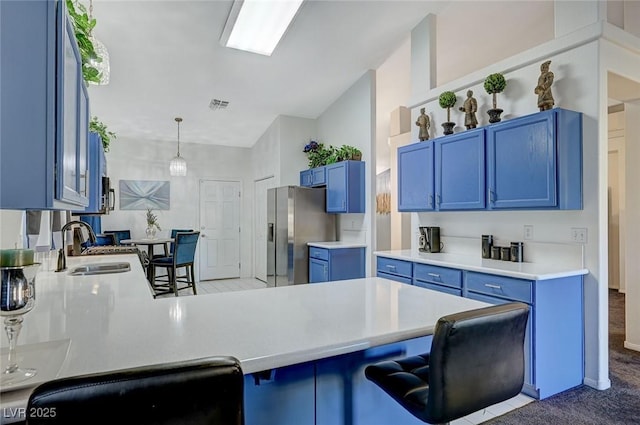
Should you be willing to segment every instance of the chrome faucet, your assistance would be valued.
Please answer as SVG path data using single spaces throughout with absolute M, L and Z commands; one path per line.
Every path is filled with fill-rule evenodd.
M 66 252 L 65 235 L 68 229 L 77 224 L 83 226 L 87 229 L 89 237 L 89 241 L 92 243 L 96 243 L 97 240 L 94 232 L 90 225 L 84 222 L 80 221 L 70 221 L 63 226 L 61 230 L 62 236 L 62 246 L 59 252 L 57 264 L 56 272 L 60 272 L 66 270 Z

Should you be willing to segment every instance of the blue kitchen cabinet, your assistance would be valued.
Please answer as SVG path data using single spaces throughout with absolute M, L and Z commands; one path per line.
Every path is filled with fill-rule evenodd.
M 460 296 L 462 295 L 462 273 L 460 270 L 417 263 L 414 266 L 412 285 Z
M 525 383 L 523 391 L 531 396 L 542 399 L 565 390 L 582 384 L 584 375 L 583 334 L 583 293 L 582 276 L 577 276 L 538 281 L 533 281 L 467 271 L 465 277 L 466 297 L 494 304 L 498 304 L 516 301 L 529 304 L 531 309 L 525 339 Z
M 485 209 L 485 130 L 480 128 L 444 137 L 434 140 L 435 156 L 434 160 L 435 168 L 435 184 L 436 210 L 462 210 Z
M 311 187 L 312 185 L 312 169 L 308 169 L 300 172 L 300 186 L 307 187 Z
M 582 209 L 582 113 L 556 108 L 506 121 L 487 127 L 487 176 L 488 208 L 493 209 Z
M 425 423 L 415 417 L 376 385 L 365 377 L 364 371 L 367 366 L 381 361 L 398 359 L 430 352 L 432 336 L 426 336 L 372 348 L 316 361 L 316 421 L 311 423 L 318 425 L 383 425 L 391 424 L 416 425 Z
M 330 213 L 365 213 L 365 163 L 362 161 L 353 161 L 349 160 L 336 163 L 325 166 L 326 188 L 326 211 Z
M 485 209 L 485 129 L 476 129 L 424 142 L 417 143 L 398 148 L 398 210 L 408 212 L 481 209 Z
M 334 248 L 328 249 L 311 246 L 309 249 L 309 283 L 313 283 L 342 280 L 360 278 L 364 278 L 366 261 L 365 256 L 366 247 L 338 248 Z
M 398 149 L 397 161 L 398 163 L 398 211 L 410 212 L 425 211 L 431 211 L 435 210 L 434 189 L 434 146 L 432 142 L 423 142 L 400 147 Z
M 315 366 L 313 361 L 301 364 L 245 375 L 244 386 L 245 423 L 252 425 L 290 425 L 313 424 L 315 413 Z
M 326 185 L 326 175 L 325 166 L 304 170 L 300 172 L 300 186 L 309 187 L 320 187 Z
M 523 392 L 535 398 L 543 399 L 581 384 L 584 376 L 584 349 L 583 279 L 582 275 L 540 280 L 530 280 L 433 265 L 377 255 L 377 276 L 406 283 L 425 288 L 494 304 L 498 304 L 516 301 L 530 305 L 530 313 L 525 340 L 525 381 Z
M 383 257 L 378 256 L 376 264 L 376 275 L 379 277 L 385 278 L 407 284 L 412 284 L 413 276 L 413 270 L 414 264 L 408 261 Z
M 3 65 L 0 77 L 1 99 L 0 194 L 0 209 L 78 209 L 88 206 L 87 175 L 89 101 L 81 70 L 81 59 L 72 24 L 68 17 L 64 1 L 11 1 L 0 1 L 0 59 Z

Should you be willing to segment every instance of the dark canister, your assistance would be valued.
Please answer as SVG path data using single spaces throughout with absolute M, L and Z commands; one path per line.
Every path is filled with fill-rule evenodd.
M 500 259 L 501 255 L 501 251 L 500 247 L 497 246 L 493 246 L 491 249 L 491 259 L 501 260 Z
M 523 249 L 523 242 L 511 242 L 511 251 L 510 253 L 511 261 L 516 262 L 523 262 L 523 254 L 524 256 Z
M 493 236 L 491 235 L 482 235 L 482 258 L 491 258 L 491 250 L 493 243 Z
M 510 247 L 501 247 L 501 255 L 500 259 L 504 261 L 510 261 Z

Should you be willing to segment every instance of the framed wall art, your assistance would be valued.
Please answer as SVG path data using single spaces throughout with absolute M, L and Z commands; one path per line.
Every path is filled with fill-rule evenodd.
M 156 210 L 170 210 L 170 181 L 136 180 L 119 180 L 120 210 L 146 210 L 149 208 Z

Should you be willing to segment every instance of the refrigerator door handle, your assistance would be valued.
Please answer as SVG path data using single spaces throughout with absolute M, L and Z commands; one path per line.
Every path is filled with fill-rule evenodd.
M 274 223 L 268 223 L 268 237 L 267 235 L 268 242 L 273 242 L 274 240 Z

